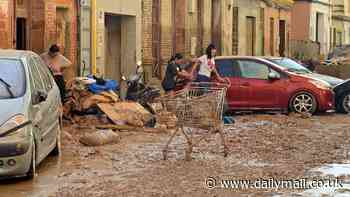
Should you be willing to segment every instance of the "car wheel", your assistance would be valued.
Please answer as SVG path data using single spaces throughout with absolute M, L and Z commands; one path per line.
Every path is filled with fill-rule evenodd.
M 36 169 L 36 146 L 33 138 L 32 143 L 32 149 L 31 162 L 29 170 L 27 173 L 27 178 L 29 179 L 33 179 L 35 177 Z
M 350 113 L 350 92 L 347 92 L 343 94 L 340 98 L 337 108 L 338 111 L 342 113 Z
M 56 140 L 56 144 L 54 149 L 52 150 L 51 155 L 55 156 L 59 156 L 61 153 L 61 126 L 58 127 L 58 128 Z
M 301 92 L 293 96 L 293 97 L 290 102 L 290 107 L 291 111 L 299 113 L 308 113 L 313 114 L 316 112 L 317 108 L 317 103 L 315 97 L 311 94 L 307 92 Z

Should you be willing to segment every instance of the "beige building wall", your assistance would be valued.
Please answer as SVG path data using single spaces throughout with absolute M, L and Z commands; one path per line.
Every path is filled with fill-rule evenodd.
M 161 18 L 161 54 L 160 52 L 161 59 L 163 63 L 167 63 L 168 58 L 169 60 L 172 54 L 172 13 L 172 0 L 161 0 L 160 5 L 161 3 L 161 8 L 160 12 Z
M 221 7 L 222 19 L 222 32 L 221 39 L 222 47 L 221 52 L 222 50 L 222 55 L 232 55 L 232 43 L 233 39 L 232 35 L 233 31 L 232 24 L 233 26 L 233 2 L 236 0 L 223 0 Z
M 212 0 L 203 0 L 204 7 L 203 12 L 203 45 L 202 47 L 204 52 L 204 48 L 210 44 L 211 42 L 211 30 L 212 32 L 211 25 L 211 17 L 212 13 L 211 12 L 212 4 Z M 201 0 L 197 0 L 199 1 Z
M 254 41 L 255 45 L 255 55 L 263 55 L 263 47 L 264 29 L 262 28 L 265 20 L 261 20 L 263 15 L 263 10 L 262 8 L 266 6 L 260 1 L 258 0 L 235 0 L 233 4 L 234 6 L 238 8 L 238 55 L 247 55 L 247 17 L 254 17 L 256 22 L 255 25 L 255 37 Z
M 331 43 L 331 48 L 332 48 L 338 45 L 345 45 L 350 44 L 350 2 L 347 0 L 333 0 L 333 11 L 332 22 Z
M 125 75 L 127 76 L 133 72 L 137 61 L 141 60 L 142 38 L 142 12 L 141 8 L 142 0 L 112 0 L 114 1 L 106 0 L 97 0 L 96 10 L 97 38 L 97 55 L 96 60 L 97 72 L 105 76 L 117 76 Z M 106 67 L 114 65 L 106 65 L 106 49 L 105 45 L 112 44 L 114 43 L 107 43 L 106 32 L 105 16 L 112 17 L 117 17 L 120 21 L 121 41 L 120 45 L 121 50 L 120 54 L 116 54 L 116 58 L 120 58 L 120 73 L 106 73 Z M 114 79 L 119 80 L 119 79 L 114 77 Z
M 316 2 L 311 4 L 311 14 L 309 20 L 310 20 L 309 39 L 313 41 L 317 41 L 316 38 L 316 21 L 317 13 L 322 14 L 322 20 L 320 20 L 319 28 L 323 30 L 322 31 L 318 31 L 319 35 L 320 48 L 320 52 L 321 56 L 325 56 L 329 53 L 330 45 L 330 41 L 331 37 L 330 33 L 330 29 L 332 25 L 332 12 L 331 7 L 328 0 L 320 0 L 320 2 Z

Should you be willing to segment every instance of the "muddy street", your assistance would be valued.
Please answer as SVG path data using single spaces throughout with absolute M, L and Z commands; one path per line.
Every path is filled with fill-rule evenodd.
M 96 197 L 119 196 L 238 196 L 244 194 L 254 194 L 258 196 L 268 196 L 279 195 L 284 196 L 295 195 L 308 196 L 313 192 L 320 193 L 329 191 L 294 189 L 239 189 L 207 188 L 204 181 L 209 177 L 213 177 L 217 180 L 227 179 L 252 180 L 273 178 L 279 180 L 305 178 L 320 178 L 324 176 L 341 179 L 344 183 L 342 188 L 332 190 L 334 194 L 350 195 L 347 183 L 350 178 L 349 168 L 350 144 L 349 132 L 350 116 L 333 114 L 325 114 L 314 116 L 309 118 L 293 114 L 289 116 L 281 115 L 248 115 L 238 116 L 235 125 L 225 127 L 226 140 L 229 146 L 229 156 L 224 158 L 219 136 L 215 135 L 202 141 L 200 145 L 194 148 L 193 161 L 189 162 L 184 161 L 184 154 L 186 146 L 185 138 L 180 135 L 176 136 L 170 147 L 169 160 L 165 162 L 162 158 L 162 149 L 170 134 L 134 132 L 121 132 L 121 143 L 96 147 L 86 147 L 79 143 L 78 139 L 94 121 L 92 117 L 80 120 L 78 124 L 70 124 L 66 123 L 63 134 L 63 154 L 59 159 L 52 157 L 47 158 L 39 167 L 37 176 L 32 182 L 20 179 L 8 181 L 1 181 L 0 190 L 0 196 L 24 197 L 69 196 L 92 196 Z M 198 131 L 193 134 L 198 135 Z

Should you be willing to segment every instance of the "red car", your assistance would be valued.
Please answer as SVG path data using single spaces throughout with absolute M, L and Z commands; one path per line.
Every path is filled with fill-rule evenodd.
M 293 111 L 301 113 L 307 112 L 312 114 L 320 110 L 320 112 L 334 109 L 334 94 L 329 83 L 322 80 L 294 72 L 265 59 L 266 58 L 254 57 L 225 56 L 216 58 L 217 69 L 221 76 L 229 79 L 232 86 L 228 89 L 227 96 L 228 107 L 232 110 L 238 111 L 247 110 L 274 110 Z

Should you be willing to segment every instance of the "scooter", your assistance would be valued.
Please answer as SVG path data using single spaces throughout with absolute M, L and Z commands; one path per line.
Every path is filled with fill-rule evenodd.
M 144 72 L 142 66 L 142 62 L 137 62 L 136 68 L 136 72 L 127 78 L 123 75 L 122 80 L 126 81 L 127 87 L 126 100 L 128 100 L 138 102 L 142 105 L 147 105 L 147 103 L 151 103 L 155 100 L 154 99 L 160 96 L 160 89 L 152 87 L 150 87 L 144 84 L 143 80 Z

